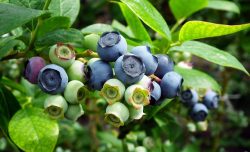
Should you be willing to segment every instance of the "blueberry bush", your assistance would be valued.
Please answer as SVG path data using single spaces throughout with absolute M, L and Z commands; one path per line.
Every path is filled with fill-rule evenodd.
M 249 116 L 247 100 L 250 90 L 247 85 L 249 81 L 249 40 L 250 17 L 244 14 L 249 10 L 249 3 L 238 0 L 231 1 L 223 0 L 120 0 L 108 1 L 104 0 L 96 1 L 64 0 L 0 0 L 0 7 L 0 140 L 0 151 L 57 152 L 83 151 L 114 152 L 118 151 L 131 152 L 164 151 L 168 152 L 229 151 L 248 151 L 250 146 L 248 126 Z

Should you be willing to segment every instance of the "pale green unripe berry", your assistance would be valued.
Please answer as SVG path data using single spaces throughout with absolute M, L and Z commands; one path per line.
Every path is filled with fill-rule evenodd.
M 191 122 L 187 124 L 187 127 L 190 132 L 196 132 L 196 125 L 192 122 Z
M 109 123 L 114 126 L 117 127 L 123 126 L 126 121 L 128 120 L 129 116 L 129 111 L 128 109 L 123 103 L 119 102 L 115 102 L 114 104 L 110 105 L 107 106 L 105 116 L 105 120 L 108 124 Z
M 67 110 L 65 114 L 65 117 L 70 120 L 75 121 L 84 114 L 84 111 L 81 105 L 82 104 L 76 104 L 74 105 L 69 105 Z
M 52 63 L 56 64 L 64 68 L 68 68 L 75 60 L 75 52 L 72 46 L 63 44 L 57 44 L 53 45 L 50 49 L 49 53 L 49 57 Z
M 49 96 L 45 99 L 44 106 L 46 112 L 54 119 L 62 118 L 63 117 L 65 112 L 67 111 L 68 107 L 68 105 L 65 99 L 60 95 L 53 95 Z
M 142 146 L 139 146 L 135 148 L 135 152 L 147 152 L 147 149 L 146 148 Z
M 82 61 L 75 60 L 72 64 L 67 70 L 68 77 L 70 81 L 73 80 L 77 80 L 83 82 L 83 83 L 86 82 L 85 78 L 84 67 L 85 67 L 84 63 L 80 62 Z
M 125 86 L 124 85 L 120 80 L 116 79 L 109 79 L 109 80 L 105 82 L 101 91 L 101 94 L 106 100 L 109 104 L 112 104 L 122 99 L 124 95 L 125 90 Z
M 146 89 L 141 86 L 142 85 L 135 84 L 130 86 L 126 89 L 125 94 L 125 99 L 127 103 L 137 109 L 139 109 L 143 106 L 145 106 L 149 104 L 150 92 Z
M 77 104 L 83 100 L 85 99 L 87 92 L 86 88 L 85 88 L 83 83 L 77 80 L 73 80 L 69 82 L 64 91 L 64 96 L 67 101 L 71 104 Z
M 207 121 L 203 121 L 201 122 L 197 122 L 197 123 L 196 126 L 197 124 L 197 129 L 201 131 L 207 131 L 208 125 Z
M 86 35 L 84 38 L 83 44 L 84 48 L 89 49 L 93 51 L 96 51 L 97 49 L 97 45 L 98 41 L 100 38 L 100 36 L 96 34 L 93 33 L 93 34 Z
M 147 148 L 148 149 L 152 149 L 155 145 L 154 139 L 150 137 L 145 137 L 147 138 L 144 138 L 143 142 L 143 146 Z
M 142 118 L 145 114 L 143 111 L 144 106 L 143 108 L 143 106 L 138 109 L 133 108 L 135 107 L 129 107 L 130 119 L 133 120 L 138 120 Z

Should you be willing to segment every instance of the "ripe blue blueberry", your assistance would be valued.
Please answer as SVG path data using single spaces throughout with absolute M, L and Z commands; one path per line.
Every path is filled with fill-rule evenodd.
M 169 56 L 163 54 L 159 54 L 155 56 L 158 58 L 158 66 L 154 74 L 158 77 L 161 78 L 168 72 L 173 71 L 174 67 L 174 63 L 169 57 Z
M 196 103 L 197 103 L 199 98 L 198 95 L 198 94 L 195 90 L 191 89 L 187 89 L 187 90 L 181 92 L 181 93 L 180 97 L 183 104 L 189 107 L 191 107 Z
M 98 42 L 97 51 L 100 58 L 105 61 L 111 62 L 116 61 L 119 57 L 127 52 L 127 43 L 124 37 L 118 32 L 112 31 L 114 32 L 106 32 L 101 35 L 101 37 Z
M 108 63 L 97 58 L 91 58 L 93 59 L 89 60 L 87 67 L 85 70 L 86 75 L 87 79 L 88 86 L 92 89 L 95 90 L 101 90 L 105 82 L 110 79 L 113 78 L 113 73 L 112 68 Z
M 114 68 L 115 74 L 118 79 L 124 83 L 122 84 L 133 84 L 141 80 L 144 75 L 144 74 L 146 70 L 145 66 L 142 61 L 138 56 L 131 54 L 127 54 L 120 57 L 116 60 Z
M 219 97 L 217 93 L 211 90 L 209 90 L 209 92 L 208 90 L 203 98 L 203 102 L 206 106 L 208 109 L 214 109 L 218 107 Z
M 177 96 L 180 92 L 181 87 L 183 82 L 183 80 L 182 76 L 177 73 L 173 71 L 166 73 L 162 79 L 160 83 L 160 85 L 163 99 L 164 98 L 172 98 Z
M 152 105 L 155 105 L 160 98 L 161 96 L 161 90 L 160 86 L 157 82 L 153 81 L 151 85 L 150 101 L 151 106 Z
M 138 47 L 134 47 L 131 51 L 131 53 L 136 55 L 140 57 L 142 60 L 145 66 L 146 70 L 145 75 L 149 75 L 153 74 L 156 70 L 158 65 L 158 61 L 157 57 L 153 56 L 151 53 L 151 51 L 149 47 L 147 46 L 136 46 Z
M 197 122 L 204 121 L 206 118 L 208 113 L 208 109 L 207 108 L 204 104 L 200 103 L 196 103 L 192 108 L 190 114 L 191 118 L 195 121 Z
M 24 73 L 24 78 L 28 80 L 29 82 L 33 84 L 37 84 L 38 76 L 39 73 L 41 69 L 45 66 L 46 66 L 46 64 L 43 58 L 39 57 L 33 57 L 29 59 L 26 63 Z
M 41 89 L 45 92 L 51 94 L 55 94 L 62 93 L 67 85 L 68 83 L 68 77 L 64 69 L 61 67 L 54 64 L 50 64 L 41 69 L 41 70 L 38 76 L 38 84 Z

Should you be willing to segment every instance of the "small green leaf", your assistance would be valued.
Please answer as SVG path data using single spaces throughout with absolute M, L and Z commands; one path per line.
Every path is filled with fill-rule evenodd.
M 19 110 L 12 118 L 9 124 L 9 133 L 11 138 L 22 150 L 32 152 L 53 152 L 54 148 L 56 144 L 59 132 L 59 128 L 57 123 L 56 121 L 51 119 L 45 114 L 43 109 L 37 108 L 24 108 L 26 109 Z
M 20 6 L 23 6 L 29 8 L 38 9 L 42 9 L 44 5 L 45 1 L 43 0 L 9 0 L 10 3 Z
M 150 42 L 151 40 L 149 35 L 145 28 L 139 19 L 125 4 L 121 3 L 119 3 L 119 5 L 125 18 L 128 25 L 133 33 L 134 37 L 140 40 L 148 41 Z
M 49 32 L 62 28 L 69 28 L 70 26 L 70 19 L 68 17 L 60 16 L 55 16 L 43 21 L 41 25 L 39 27 L 37 34 L 38 37 L 40 37 L 44 35 Z
M 242 71 L 249 75 L 249 74 L 242 64 L 233 56 L 230 54 L 224 51 L 218 49 L 209 45 L 205 44 L 201 42 L 193 41 L 186 41 L 188 42 L 184 42 L 181 46 L 176 46 L 171 48 L 170 51 L 175 51 L 188 52 L 202 58 L 206 60 L 220 65 L 237 69 Z
M 73 24 L 77 17 L 80 10 L 80 0 L 51 0 L 51 2 L 49 6 L 49 10 L 52 12 L 52 16 L 65 16 L 70 18 L 70 21 L 71 25 Z
M 240 10 L 239 8 L 234 2 L 222 0 L 209 0 L 208 3 L 207 8 L 213 9 L 226 11 L 233 12 L 239 14 L 240 14 Z
M 25 44 L 20 40 L 13 39 L 9 39 L 4 42 L 1 39 L 0 42 L 0 59 L 5 56 L 12 53 L 13 51 L 14 53 L 14 49 L 15 51 L 18 46 L 19 50 L 21 49 L 25 49 Z
M 200 92 L 204 93 L 207 89 L 211 89 L 219 93 L 221 92 L 221 88 L 217 82 L 210 76 L 205 73 L 202 72 L 198 70 L 193 69 L 189 69 L 183 68 L 176 66 L 175 69 L 175 71 L 179 73 L 183 77 L 184 81 L 183 86 L 185 88 L 192 88 Z
M 179 35 L 179 40 L 181 41 L 185 41 L 189 40 L 198 39 L 204 38 L 221 36 L 230 34 L 235 33 L 242 30 L 248 29 L 250 26 L 250 24 L 234 25 L 229 25 L 217 24 L 208 22 L 200 21 L 190 21 L 186 23 L 185 23 L 181 29 Z
M 92 34 L 90 33 L 102 34 L 104 32 L 113 31 L 113 29 L 111 25 L 98 23 L 97 24 L 93 24 L 86 27 L 81 30 L 82 33 L 85 34 Z
M 129 37 L 134 37 L 134 35 L 129 27 L 124 26 L 123 24 L 116 20 L 113 20 L 111 26 L 112 24 L 112 27 L 116 30 L 118 30 L 124 37 L 125 35 Z
M 4 3 L 0 3 L 0 35 L 4 34 L 15 28 L 19 27 L 33 19 L 38 17 L 44 14 L 45 12 L 43 11 L 32 9 L 27 8 L 18 6 L 11 4 Z
M 7 86 L 11 88 L 19 91 L 23 94 L 26 95 L 27 93 L 25 87 L 18 83 L 6 77 L 4 77 L 0 80 L 2 83 L 2 84 Z
M 170 0 L 169 2 L 170 8 L 174 15 L 177 20 L 179 20 L 184 19 L 188 17 L 194 13 L 206 7 L 208 3 L 208 1 L 206 0 Z
M 82 46 L 82 43 L 84 38 L 82 32 L 78 31 L 80 30 L 72 29 L 60 29 L 50 32 L 43 36 L 38 38 L 36 42 L 35 43 L 36 47 L 46 46 L 50 46 L 54 45 L 54 44 L 59 42 L 66 43 L 72 43 L 77 45 Z
M 128 8 L 146 24 L 161 35 L 170 41 L 171 41 L 171 34 L 168 26 L 164 19 L 161 15 L 154 7 L 151 3 L 146 0 L 121 0 L 122 2 L 128 6 Z

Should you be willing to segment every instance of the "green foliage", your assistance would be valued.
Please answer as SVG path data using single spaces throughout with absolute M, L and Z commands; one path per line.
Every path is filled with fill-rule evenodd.
M 113 30 L 112 26 L 111 26 L 107 24 L 103 24 L 97 23 L 98 24 L 93 24 L 86 27 L 81 30 L 83 34 L 88 34 L 93 33 L 100 34 L 107 31 L 111 31 Z
M 25 7 L 35 9 L 42 9 L 44 5 L 44 2 L 46 1 L 42 0 L 9 0 L 9 2 L 16 5 Z
M 208 3 L 207 8 L 215 9 L 217 10 L 230 11 L 235 13 L 240 14 L 240 10 L 238 6 L 233 2 L 222 0 L 209 0 Z

